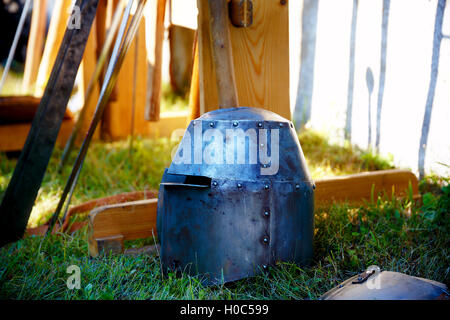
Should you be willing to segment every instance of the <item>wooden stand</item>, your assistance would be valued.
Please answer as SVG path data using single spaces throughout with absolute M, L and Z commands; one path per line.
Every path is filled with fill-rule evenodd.
M 289 92 L 289 16 L 288 1 L 272 0 L 253 1 L 253 23 L 250 27 L 242 28 L 235 27 L 228 21 L 232 46 L 234 67 L 239 105 L 244 106 L 257 107 L 270 110 L 286 118 L 291 119 Z M 207 10 L 201 6 L 207 1 L 198 0 L 199 14 L 198 20 L 200 75 L 200 102 L 201 114 L 218 108 L 218 97 L 216 85 L 216 77 L 213 65 L 210 34 L 210 18 Z

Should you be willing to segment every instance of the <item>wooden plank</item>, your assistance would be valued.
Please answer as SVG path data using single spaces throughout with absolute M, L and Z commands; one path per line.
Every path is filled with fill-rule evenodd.
M 133 92 L 134 67 L 136 38 L 130 47 L 118 76 L 117 85 L 116 83 L 117 93 L 116 100 L 109 103 L 105 110 L 102 121 L 101 134 L 103 138 L 115 140 L 128 137 L 131 133 L 132 106 Z M 145 21 L 143 20 L 140 25 L 138 32 L 138 51 L 136 91 L 134 126 L 134 134 L 137 135 L 147 136 L 149 132 L 149 126 L 144 116 L 146 101 L 147 79 L 147 57 L 145 41 Z
M 162 72 L 163 44 L 165 28 L 164 27 L 166 0 L 158 0 L 154 2 L 149 15 L 149 29 L 150 42 L 148 50 L 150 51 L 149 60 L 150 66 L 149 70 L 150 72 L 149 76 L 151 85 L 150 91 L 148 92 L 149 98 L 148 104 L 145 113 L 145 118 L 149 121 L 159 121 L 162 81 Z
M 241 106 L 247 106 L 258 107 L 273 111 L 286 118 L 291 119 L 289 92 L 289 20 L 288 1 L 270 0 L 263 1 L 253 1 L 253 24 L 246 28 L 236 28 L 229 24 L 233 53 L 233 57 L 238 97 Z M 201 7 L 203 0 L 198 0 L 199 12 L 199 18 L 198 23 L 199 31 L 200 81 L 200 104 L 202 113 L 217 109 L 218 103 L 216 83 L 211 51 L 211 43 L 209 35 L 209 18 Z
M 92 236 L 96 239 L 117 235 L 121 235 L 127 240 L 151 237 L 154 233 L 156 236 L 156 219 L 157 199 L 149 199 L 105 206 L 94 209 L 89 215 L 90 226 L 92 227 Z
M 103 15 L 102 8 L 99 13 L 98 18 L 99 18 L 98 22 L 97 37 L 97 48 L 99 49 L 98 54 L 99 55 L 103 46 L 104 42 L 106 39 L 106 32 L 111 26 L 114 15 L 121 0 L 108 0 L 107 2 L 105 15 L 102 27 L 102 21 L 99 19 L 103 19 Z M 117 84 L 116 84 L 109 98 L 109 102 L 117 100 Z M 106 65 L 104 66 L 100 84 L 103 80 L 104 76 L 106 72 Z
M 187 120 L 189 125 L 190 121 L 191 121 L 200 117 L 200 100 L 199 67 L 199 63 L 198 34 L 195 35 L 194 42 L 194 48 L 192 73 L 190 86 L 189 99 L 189 107 L 188 105 L 189 112 L 189 116 Z
M 156 237 L 156 221 L 157 199 L 149 199 L 119 204 L 109 205 L 97 208 L 89 214 L 89 251 L 92 256 L 97 256 L 99 252 L 99 242 L 106 240 L 114 240 L 113 242 L 120 238 L 120 241 L 137 239 L 141 238 Z
M 28 135 L 28 133 L 31 127 L 31 123 L 20 123 L 18 124 L 0 125 L 0 151 L 17 151 L 22 150 Z M 61 147 L 63 147 L 68 139 L 70 135 L 74 125 L 74 120 L 70 118 L 68 119 L 64 119 L 61 126 L 56 143 Z
M 103 47 L 106 37 L 107 30 L 108 28 L 106 24 L 108 19 L 109 24 L 112 17 L 108 17 L 108 1 L 111 7 L 113 1 L 100 0 L 97 11 L 96 22 L 96 31 L 97 49 L 96 53 L 97 57 L 99 57 Z M 111 9 L 111 13 L 115 7 Z
M 40 1 L 34 1 L 29 38 L 27 46 L 27 51 L 25 63 L 24 74 L 22 85 L 22 94 L 29 94 L 32 90 L 37 78 L 38 71 L 43 51 L 46 28 L 47 14 L 46 15 L 47 5 L 47 0 L 42 0 Z
M 9 124 L 23 122 L 31 122 L 36 114 L 41 99 L 33 96 L 2 96 L 0 99 L 0 124 Z
M 65 220 L 63 223 L 61 230 L 66 231 L 70 227 L 71 221 L 71 217 L 77 214 L 88 212 L 98 207 L 109 205 L 122 203 L 141 200 L 154 198 L 158 196 L 157 191 L 147 190 L 142 191 L 136 191 L 125 193 L 118 194 L 102 198 L 99 198 L 91 200 L 76 206 L 71 207 L 68 212 Z
M 195 35 L 196 31 L 191 29 L 175 25 L 170 25 L 169 30 L 170 56 L 169 71 L 172 90 L 176 93 L 184 96 L 189 91 L 189 87 L 191 80 L 191 76 L 193 68 L 194 56 Z
M 411 182 L 413 197 L 419 198 L 418 179 L 412 172 L 404 170 L 385 170 L 380 171 L 370 172 L 344 176 L 335 177 L 326 179 L 316 180 L 315 201 L 315 206 L 328 205 L 334 202 L 342 202 L 347 201 L 351 203 L 361 203 L 365 200 L 370 200 L 372 195 L 372 189 L 375 200 L 378 194 L 385 193 L 390 196 L 394 193 L 394 197 L 406 197 Z
M 124 245 L 124 240 L 123 236 L 119 235 L 107 237 L 95 239 L 89 237 L 88 242 L 88 249 L 89 253 L 92 257 L 96 257 L 100 255 L 100 253 L 109 254 L 119 254 L 123 253 Z
M 39 69 L 35 91 L 35 95 L 39 97 L 42 96 L 54 64 L 66 30 L 68 20 L 70 16 L 71 1 L 56 1 L 54 7 L 48 33 L 43 55 Z
M 94 20 L 86 46 L 81 66 L 80 67 L 79 72 L 82 78 L 80 89 L 84 97 L 97 64 L 97 53 L 98 49 L 97 44 L 97 22 Z M 93 88 L 90 99 L 85 106 L 86 101 L 83 101 L 83 107 L 86 108 L 86 113 L 81 126 L 80 131 L 77 137 L 76 143 L 81 144 L 88 130 L 93 117 L 98 100 L 100 91 L 99 83 L 96 83 Z M 94 140 L 99 138 L 100 127 L 98 127 L 94 134 L 93 138 Z

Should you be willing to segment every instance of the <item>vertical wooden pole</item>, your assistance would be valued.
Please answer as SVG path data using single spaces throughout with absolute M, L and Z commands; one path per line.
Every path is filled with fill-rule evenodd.
M 193 64 L 191 82 L 189 98 L 189 111 L 190 113 L 188 119 L 188 125 L 191 120 L 197 119 L 200 115 L 200 97 L 199 90 L 200 92 L 199 83 L 199 70 L 198 37 L 198 33 L 196 33 L 194 40 L 194 45 Z
M 96 20 L 96 31 L 97 47 L 96 54 L 97 52 L 97 57 L 99 57 L 103 47 L 104 42 L 105 42 L 107 30 L 108 28 L 106 24 L 107 23 L 108 9 L 108 0 L 100 0 L 97 13 Z
M 24 76 L 22 84 L 22 94 L 31 94 L 32 88 L 36 81 L 43 50 L 46 28 L 46 20 L 47 0 L 41 0 L 39 1 L 34 1 L 29 38 L 27 46 L 27 51 L 25 65 Z
M 253 1 L 253 23 L 250 27 L 242 28 L 236 28 L 229 23 L 238 98 L 240 105 L 263 108 L 274 112 L 288 119 L 291 119 L 289 92 L 289 16 L 288 1 L 272 0 Z M 209 36 L 209 16 L 207 11 L 202 8 L 206 0 L 198 0 L 199 15 L 198 24 L 199 35 L 200 101 L 202 113 L 218 109 L 218 99 L 211 47 L 211 40 Z
M 134 76 L 135 52 L 136 45 L 138 45 L 137 78 L 135 91 L 136 95 L 134 122 L 134 131 L 135 135 L 148 135 L 149 131 L 149 123 L 145 121 L 144 114 L 146 101 L 147 77 L 147 55 L 145 41 L 138 41 L 138 44 L 135 39 L 132 43 L 126 56 L 118 76 L 116 85 L 117 91 L 117 97 L 115 101 L 110 101 L 108 107 L 104 112 L 101 131 L 102 138 L 115 140 L 125 138 L 130 135 L 131 129 L 133 89 L 132 85 Z M 145 39 L 145 21 L 141 21 L 141 24 L 138 30 L 138 34 L 139 39 Z
M 107 32 L 111 26 L 113 17 L 115 13 L 120 2 L 121 1 L 126 1 L 124 0 L 108 0 L 107 5 L 105 19 L 104 26 L 105 32 Z M 110 103 L 117 100 L 118 92 L 118 84 L 116 84 L 110 96 L 109 101 Z M 107 114 L 110 107 L 109 103 L 105 110 L 104 114 Z M 104 41 L 101 36 L 97 41 L 101 43 Z M 106 72 L 106 66 L 105 68 L 103 74 Z M 104 76 L 102 76 L 103 80 Z M 97 32 L 100 33 L 100 31 Z
M 161 89 L 162 85 L 162 54 L 164 35 L 165 28 L 164 27 L 166 0 L 157 0 L 156 9 L 156 18 L 154 22 L 154 53 L 153 68 L 149 68 L 152 70 L 151 81 L 151 91 L 148 103 L 145 112 L 145 118 L 149 121 L 158 121 L 160 112 Z M 149 22 L 153 24 L 153 20 Z
M 98 49 L 97 44 L 97 22 L 94 20 L 86 46 L 81 67 L 80 68 L 82 79 L 81 86 L 82 84 L 81 92 L 83 92 L 83 97 L 87 97 L 85 93 L 88 87 L 97 63 L 97 53 Z M 95 111 L 100 91 L 99 83 L 96 83 L 93 88 L 89 101 L 84 101 L 83 107 L 87 109 L 85 115 L 81 124 L 80 133 L 82 133 L 77 135 L 76 144 L 81 144 L 88 130 Z M 98 139 L 99 135 L 99 127 L 94 134 L 93 139 Z M 100 3 L 98 9 L 101 10 Z
M 211 39 L 213 64 L 216 74 L 216 82 L 218 93 L 218 98 L 219 108 L 235 108 L 239 106 L 234 69 L 233 54 L 231 46 L 229 26 L 228 6 L 226 1 L 209 0 L 208 3 L 210 20 L 210 33 Z

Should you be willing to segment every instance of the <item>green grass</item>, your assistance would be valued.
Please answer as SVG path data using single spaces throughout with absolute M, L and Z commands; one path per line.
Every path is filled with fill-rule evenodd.
M 185 96 L 178 94 L 174 93 L 169 82 L 163 82 L 162 87 L 161 112 L 173 112 L 188 111 L 188 102 L 189 104 L 188 94 Z
M 11 68 L 6 79 L 4 86 L 2 89 L 1 95 L 7 96 L 10 95 L 20 95 L 21 93 L 22 84 L 23 78 L 23 73 L 14 71 L 13 68 Z M 0 65 L 0 77 L 3 76 L 4 68 L 4 67 Z
M 339 175 L 357 173 L 364 171 L 369 171 L 389 169 L 393 168 L 393 161 L 392 157 L 388 158 L 381 157 L 368 150 L 364 150 L 356 146 L 352 146 L 347 141 L 343 145 L 331 144 L 326 134 L 312 130 L 303 130 L 299 136 L 302 148 L 311 174 L 314 179 Z
M 206 287 L 201 284 L 201 278 L 184 275 L 176 278 L 172 273 L 167 279 L 161 276 L 160 262 L 158 258 L 144 255 L 134 256 L 105 256 L 95 259 L 89 258 L 87 250 L 87 227 L 71 235 L 53 235 L 48 238 L 30 237 L 0 249 L 0 298 L 39 299 L 294 299 L 315 299 L 332 287 L 370 265 L 375 264 L 386 270 L 396 271 L 449 283 L 449 236 L 450 188 L 447 181 L 436 179 L 424 184 L 423 203 L 415 203 L 411 198 L 400 201 L 385 196 L 358 207 L 341 204 L 326 208 L 317 208 L 315 215 L 314 260 L 311 266 L 301 268 L 293 264 L 282 263 L 271 269 L 270 273 L 220 286 Z M 133 158 L 129 157 L 128 142 L 95 143 L 90 150 L 73 201 L 74 205 L 91 199 L 127 191 L 157 188 L 163 170 L 170 162 L 170 153 L 175 144 L 165 139 L 156 140 L 138 139 L 134 145 Z M 308 130 L 299 136 L 311 171 L 314 178 L 393 167 L 391 161 L 347 145 L 341 146 L 329 144 L 326 136 Z M 33 213 L 30 225 L 37 225 L 46 221 L 54 208 L 69 172 L 67 168 L 60 176 L 55 169 L 62 151 L 56 150 L 52 158 Z M 15 165 L 15 161 L 0 155 L 0 198 L 5 190 Z M 69 290 L 66 286 L 67 275 L 66 270 L 71 264 L 81 267 L 81 290 Z

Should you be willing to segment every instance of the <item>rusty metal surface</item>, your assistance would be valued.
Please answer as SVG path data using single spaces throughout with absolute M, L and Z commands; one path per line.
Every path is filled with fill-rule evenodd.
M 250 0 L 231 0 L 229 3 L 229 10 L 230 20 L 234 27 L 250 27 L 253 23 L 253 2 Z
M 89 33 L 97 10 L 98 0 L 77 0 L 75 4 L 80 7 L 81 29 L 67 29 L 61 45 L 47 85 L 35 116 L 27 139 L 0 207 L 0 223 L 2 230 L 0 234 L 0 246 L 19 239 L 25 230 L 29 217 L 48 164 L 62 121 L 64 117 L 77 72 L 82 58 Z
M 224 133 L 226 129 L 278 129 L 280 133 L 279 170 L 275 175 L 261 175 L 261 164 L 177 164 L 173 162 L 162 178 L 159 195 L 157 225 L 158 236 L 161 246 L 161 259 L 164 271 L 169 268 L 202 275 L 205 283 L 214 284 L 231 281 L 255 275 L 273 265 L 278 261 L 290 261 L 305 265 L 312 257 L 314 184 L 309 175 L 298 139 L 289 121 L 269 111 L 255 108 L 235 108 L 214 111 L 206 114 L 191 123 L 187 131 L 194 135 L 194 126 L 201 126 L 204 131 L 214 127 Z M 267 145 L 272 151 L 272 140 Z

